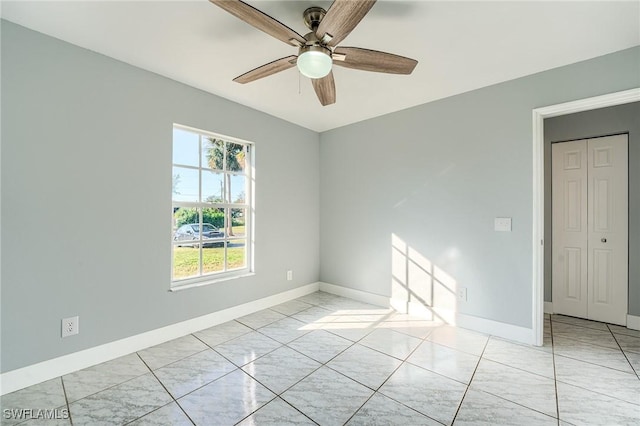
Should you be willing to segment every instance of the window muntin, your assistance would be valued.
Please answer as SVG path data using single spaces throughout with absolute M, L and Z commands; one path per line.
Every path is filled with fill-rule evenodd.
M 176 287 L 245 274 L 250 271 L 251 259 L 249 239 L 251 224 L 251 213 L 252 169 L 251 156 L 253 147 L 251 143 L 211 133 L 174 125 L 173 137 L 172 203 L 172 287 Z

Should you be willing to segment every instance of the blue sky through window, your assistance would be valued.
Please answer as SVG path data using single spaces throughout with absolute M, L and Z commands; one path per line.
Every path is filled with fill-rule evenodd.
M 224 175 L 213 171 L 203 170 L 202 183 L 202 197 L 200 201 L 199 186 L 199 174 L 198 170 L 174 165 L 172 173 L 174 188 L 173 201 L 204 202 L 208 200 L 230 202 L 244 201 L 246 182 L 246 177 L 242 175 L 231 175 L 230 181 L 231 191 L 231 200 L 222 200 L 224 193 Z M 199 167 L 199 135 L 179 128 L 173 128 L 173 163 L 177 165 L 185 165 L 195 167 Z M 209 167 L 204 162 L 206 158 L 205 150 L 208 142 L 203 137 L 203 167 Z

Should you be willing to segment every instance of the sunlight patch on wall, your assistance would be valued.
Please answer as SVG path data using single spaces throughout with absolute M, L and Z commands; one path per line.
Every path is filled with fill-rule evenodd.
M 391 304 L 396 310 L 424 317 L 429 320 L 439 320 L 451 324 L 455 324 L 455 314 L 458 308 L 456 295 L 458 284 L 454 278 L 395 234 L 391 234 L 392 249 L 391 260 L 392 269 L 391 286 Z M 458 251 L 452 248 L 453 253 Z

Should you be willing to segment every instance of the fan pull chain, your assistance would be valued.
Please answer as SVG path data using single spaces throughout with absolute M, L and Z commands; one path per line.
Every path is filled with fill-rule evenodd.
M 300 96 L 301 92 L 301 74 L 298 70 L 298 93 Z

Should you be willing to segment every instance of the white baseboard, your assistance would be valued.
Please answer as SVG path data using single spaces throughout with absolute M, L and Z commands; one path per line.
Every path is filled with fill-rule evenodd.
M 546 302 L 545 300 L 544 305 L 544 313 L 547 314 L 553 314 L 553 303 L 551 302 Z
M 532 329 L 474 316 L 458 313 L 456 316 L 456 326 L 488 334 L 502 338 L 531 345 L 535 344 L 534 334 Z
M 0 374 L 0 396 L 53 378 L 54 378 L 126 355 L 194 332 L 220 324 L 251 313 L 318 291 L 321 283 L 316 282 L 277 294 L 195 318 L 143 333 L 38 363 Z
M 640 316 L 627 315 L 627 328 L 636 330 L 640 330 Z
M 321 291 L 356 300 L 378 306 L 389 307 L 389 297 L 379 295 L 359 290 L 353 289 L 324 282 L 319 282 L 320 290 Z
M 491 320 L 443 309 L 437 309 L 433 310 L 418 303 L 404 301 L 349 288 L 321 282 L 319 290 L 380 306 L 391 307 L 400 312 L 422 317 L 428 320 L 441 321 L 467 329 L 511 340 L 533 345 L 535 341 L 532 329 Z

